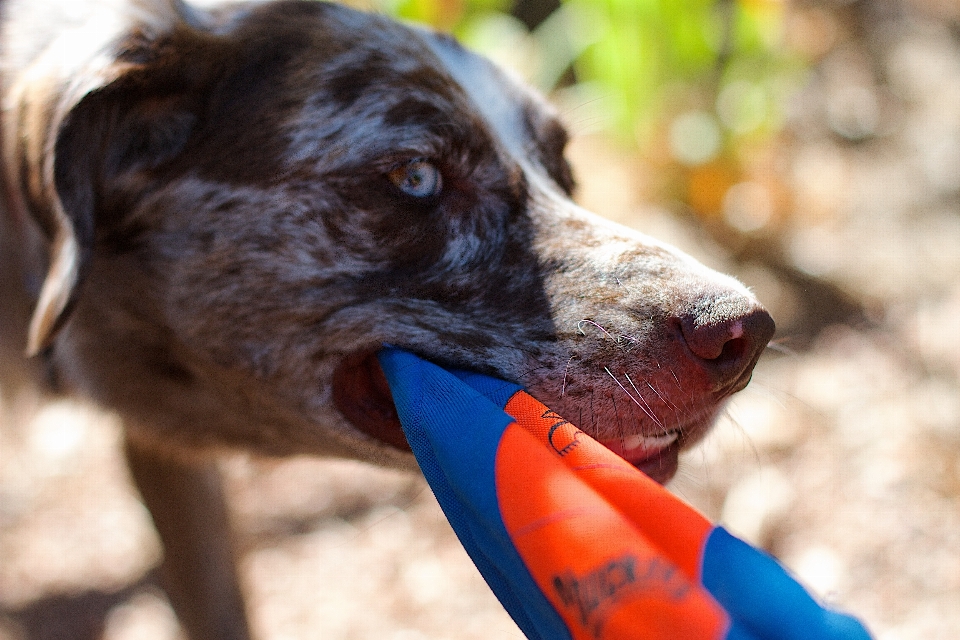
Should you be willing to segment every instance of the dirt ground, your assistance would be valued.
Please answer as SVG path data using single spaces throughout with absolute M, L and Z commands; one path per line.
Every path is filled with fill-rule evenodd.
M 688 454 L 671 488 L 737 533 L 775 554 L 819 596 L 862 617 L 879 640 L 954 640 L 960 637 L 960 19 L 952 3 L 837 3 L 797 9 L 797 33 L 806 33 L 818 61 L 803 90 L 791 100 L 787 132 L 765 177 L 792 195 L 778 216 L 746 231 L 735 206 L 725 208 L 726 220 L 705 223 L 669 199 L 651 206 L 639 185 L 650 185 L 643 162 L 623 157 L 595 138 L 583 137 L 573 147 L 585 205 L 689 250 L 711 265 L 735 273 L 755 289 L 779 322 L 776 343 L 761 362 L 749 388 L 734 399 L 707 443 Z M 307 460 L 264 462 L 238 456 L 223 461 L 244 553 L 242 566 L 255 629 L 262 640 L 317 638 L 339 640 L 522 639 L 475 571 L 421 479 L 347 462 Z M 43 406 L 30 421 L 0 430 L 0 640 L 173 640 L 181 633 L 152 573 L 160 548 L 120 460 L 118 426 L 111 417 L 72 403 Z M 22 398 L 3 407 L 8 415 L 38 410 Z

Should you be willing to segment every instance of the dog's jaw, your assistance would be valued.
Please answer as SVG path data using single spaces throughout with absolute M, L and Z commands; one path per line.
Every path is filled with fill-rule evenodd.
M 392 399 L 389 386 L 373 351 L 362 351 L 345 357 L 336 368 L 332 381 L 333 403 L 355 429 L 377 442 L 400 451 L 410 451 Z M 679 464 L 679 454 L 688 433 L 692 431 L 701 431 L 706 422 L 701 427 L 687 430 L 678 429 L 657 435 L 626 435 L 620 438 L 601 442 L 606 446 L 658 482 L 664 483 L 670 480 L 676 472 Z

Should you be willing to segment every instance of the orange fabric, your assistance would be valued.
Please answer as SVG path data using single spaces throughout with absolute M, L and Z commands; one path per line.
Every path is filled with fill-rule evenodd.
M 566 466 L 603 496 L 637 527 L 643 535 L 692 580 L 699 582 L 701 566 L 700 559 L 703 546 L 713 526 L 709 520 L 644 474 L 525 392 L 520 391 L 511 398 L 505 409 L 521 426 L 562 459 Z
M 724 636 L 729 622 L 724 611 L 703 588 L 675 567 L 623 514 L 583 481 L 526 429 L 514 423 L 506 428 L 498 448 L 496 464 L 497 495 L 504 524 L 514 544 L 541 590 L 567 623 L 574 640 L 661 640 L 668 637 L 687 640 L 718 640 Z

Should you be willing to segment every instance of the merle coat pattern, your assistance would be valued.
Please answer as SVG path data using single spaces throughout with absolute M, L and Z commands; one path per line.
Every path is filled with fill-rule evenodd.
M 568 136 L 552 109 L 537 95 L 447 37 L 334 5 L 295 0 L 195 9 L 175 0 L 5 0 L 1 41 L 3 208 L 0 212 L 0 370 L 7 390 L 26 385 L 89 398 L 123 416 L 132 471 L 166 545 L 165 578 L 175 609 L 194 639 L 247 637 L 217 478 L 207 452 L 228 446 L 276 456 L 302 453 L 347 456 L 393 466 L 414 467 L 373 353 L 385 342 L 404 347 L 440 363 L 473 369 L 522 383 L 530 392 L 661 482 L 674 475 L 679 450 L 700 439 L 727 397 L 747 384 L 758 356 L 773 333 L 773 322 L 747 289 L 666 245 L 583 211 L 570 198 L 574 185 L 563 151 Z

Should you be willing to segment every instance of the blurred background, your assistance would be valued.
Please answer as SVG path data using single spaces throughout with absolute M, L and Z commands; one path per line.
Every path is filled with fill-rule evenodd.
M 672 489 L 735 532 L 776 555 L 820 597 L 861 616 L 880 640 L 960 639 L 960 4 L 950 0 L 384 0 L 354 4 L 446 30 L 529 80 L 552 98 L 575 137 L 569 151 L 580 182 L 578 201 L 593 210 L 679 246 L 715 268 L 733 273 L 754 289 L 778 321 L 778 333 L 747 390 L 736 397 L 706 444 L 687 454 Z M 467 559 L 421 479 L 351 463 L 310 460 L 266 462 L 239 456 L 224 461 L 237 521 L 255 628 L 264 640 L 307 638 L 399 640 L 522 638 Z M 111 417 L 67 402 L 40 407 L 21 397 L 1 408 L 8 415 L 36 412 L 30 422 L 0 432 L 0 640 L 52 639 L 167 640 L 180 637 L 177 624 L 152 575 L 160 550 L 120 460 L 118 426 Z

